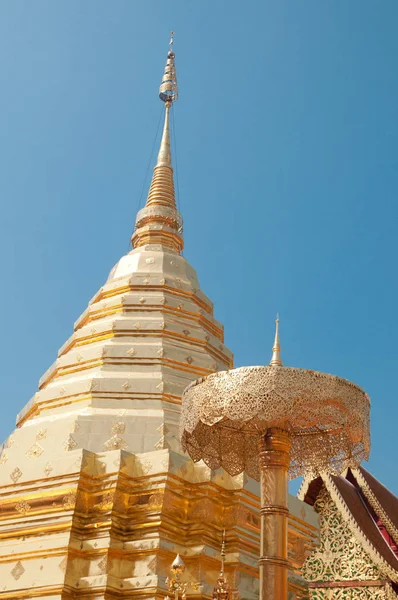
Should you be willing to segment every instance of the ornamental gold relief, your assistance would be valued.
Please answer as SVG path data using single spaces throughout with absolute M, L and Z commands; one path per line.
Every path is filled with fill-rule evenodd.
M 26 456 L 30 459 L 35 459 L 40 457 L 44 450 L 37 442 L 36 443 L 32 445 L 26 453 Z
M 310 599 L 313 600 L 388 600 L 387 592 L 384 586 L 378 587 L 340 588 L 312 588 L 310 591 Z
M 24 515 L 28 513 L 31 509 L 31 505 L 24 500 L 20 502 L 19 501 L 16 505 L 15 503 L 15 510 L 21 514 Z
M 15 484 L 16 484 L 22 475 L 22 471 L 18 468 L 20 467 L 17 467 L 11 472 L 10 477 Z
M 25 569 L 22 564 L 21 561 L 18 561 L 12 569 L 11 572 L 11 574 L 14 580 L 19 580 L 21 576 L 25 573 Z
M 38 441 L 46 438 L 47 436 L 47 429 L 39 429 L 36 435 L 36 440 Z
M 66 555 L 58 565 L 58 568 L 64 573 L 66 573 L 67 562 L 68 562 Z
M 115 495 L 115 491 L 111 490 L 104 493 L 100 502 L 99 503 L 94 505 L 94 509 L 96 509 L 102 511 L 108 511 L 113 507 Z
M 64 510 L 72 510 L 75 508 L 77 495 L 76 491 L 72 490 L 71 489 L 62 499 L 62 506 Z
M 108 556 L 106 555 L 98 562 L 97 566 L 101 574 L 105 574 L 107 573 L 108 565 Z
M 112 423 L 112 425 L 111 430 L 112 434 L 124 434 L 125 432 L 125 423 L 121 421 L 116 421 Z
M 372 580 L 384 579 L 381 573 L 372 562 L 359 543 L 354 537 L 351 531 L 339 512 L 326 489 L 323 487 L 314 505 L 315 510 L 320 514 L 320 544 L 304 563 L 302 571 L 303 577 L 308 581 L 313 582 L 317 581 Z
M 151 495 L 149 499 L 148 506 L 149 510 L 156 511 L 160 510 L 162 508 L 164 500 L 165 491 L 164 489 L 160 489 L 155 492 L 155 493 Z
M 103 444 L 104 449 L 107 450 L 115 450 L 117 449 L 126 450 L 130 449 L 128 444 L 124 439 L 117 435 L 113 435 L 112 437 Z
M 68 438 L 64 441 L 63 446 L 64 450 L 66 451 L 70 451 L 76 448 L 78 444 L 77 443 L 71 434 L 69 434 Z
M 47 477 L 50 475 L 53 470 L 52 464 L 48 462 L 45 466 L 44 468 L 44 472 Z

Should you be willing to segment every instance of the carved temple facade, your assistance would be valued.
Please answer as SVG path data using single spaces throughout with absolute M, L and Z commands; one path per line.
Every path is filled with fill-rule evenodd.
M 387 600 L 398 597 L 398 498 L 387 489 L 363 467 L 348 470 L 345 475 L 337 476 L 325 474 L 315 479 L 304 482 L 299 494 L 306 503 L 314 507 L 320 518 L 320 544 L 304 562 L 302 574 L 309 583 L 310 600 Z

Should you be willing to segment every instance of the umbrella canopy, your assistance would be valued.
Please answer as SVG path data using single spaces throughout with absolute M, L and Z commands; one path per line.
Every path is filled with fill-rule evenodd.
M 331 375 L 310 370 L 271 365 L 255 367 L 244 367 L 228 371 L 218 372 L 196 381 L 187 387 L 183 395 L 180 429 L 182 446 L 195 462 L 202 459 L 212 469 L 223 467 L 230 475 L 236 475 L 244 471 L 253 478 L 259 480 L 258 449 L 259 441 L 269 427 L 280 427 L 288 431 L 291 438 L 291 447 L 289 477 L 293 478 L 308 473 L 317 473 L 326 470 L 337 474 L 349 466 L 355 466 L 368 457 L 370 448 L 369 420 L 370 402 L 368 395 L 358 386 L 344 379 Z

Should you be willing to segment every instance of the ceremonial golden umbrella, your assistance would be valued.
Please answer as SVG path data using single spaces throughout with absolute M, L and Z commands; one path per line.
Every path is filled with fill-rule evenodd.
M 212 469 L 223 468 L 233 476 L 245 471 L 249 476 L 261 481 L 261 536 L 259 565 L 260 575 L 260 600 L 285 600 L 287 596 L 287 557 L 288 479 L 310 473 L 315 475 L 323 471 L 339 473 L 349 466 L 355 466 L 368 457 L 370 445 L 369 436 L 369 418 L 370 402 L 367 395 L 361 388 L 347 380 L 331 375 L 310 370 L 284 367 L 280 357 L 278 318 L 272 359 L 269 366 L 247 367 L 215 373 L 190 384 L 182 395 L 181 438 L 182 445 L 194 461 L 203 460 Z

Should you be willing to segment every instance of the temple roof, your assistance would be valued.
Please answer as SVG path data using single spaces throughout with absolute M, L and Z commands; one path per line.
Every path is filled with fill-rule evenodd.
M 398 582 L 398 556 L 397 552 L 398 540 L 397 532 L 398 510 L 398 498 L 362 467 L 355 469 L 348 469 L 345 475 L 335 476 L 325 473 L 314 479 L 309 478 L 304 481 L 299 493 L 299 497 L 308 504 L 313 505 L 322 486 L 326 487 L 342 516 L 350 527 L 354 536 L 360 543 L 379 568 L 394 582 Z M 385 535 L 385 529 L 389 535 Z
M 348 479 L 351 475 L 356 480 L 364 495 L 375 512 L 379 517 L 396 544 L 398 545 L 398 497 L 389 490 L 370 473 L 361 466 L 357 469 L 352 469 L 348 475 Z

